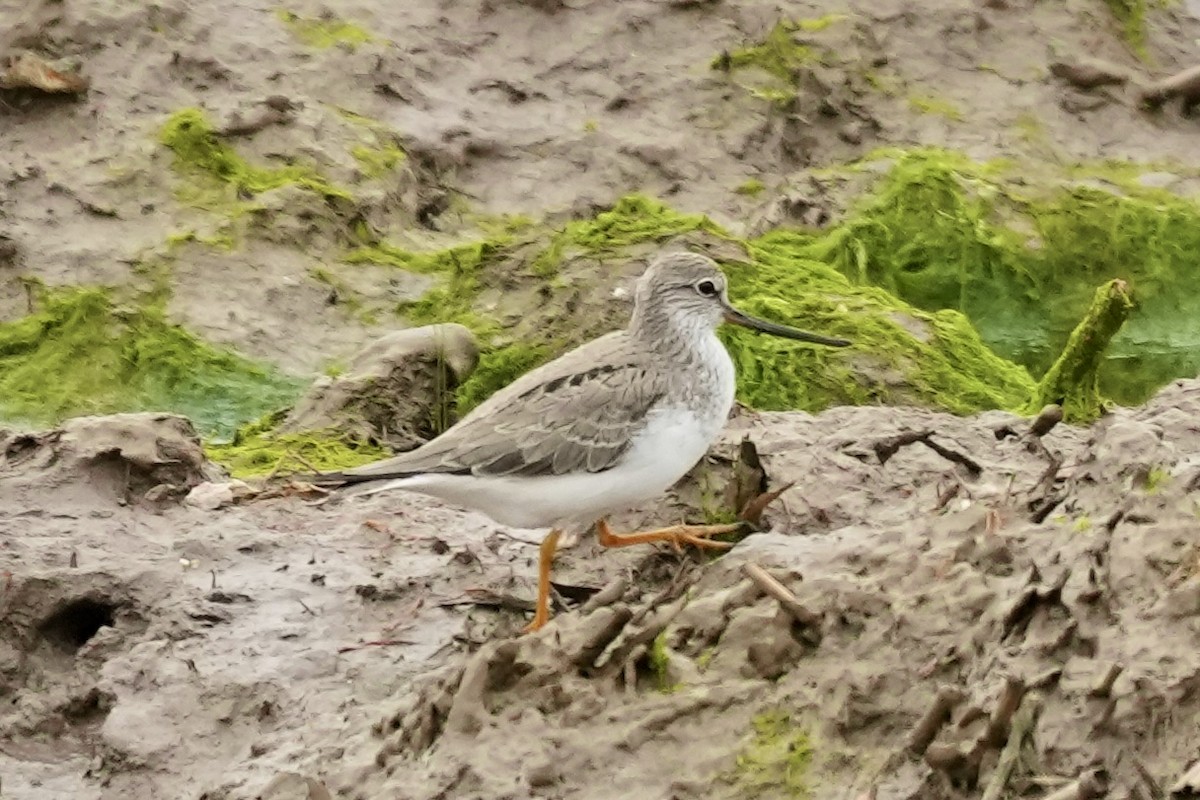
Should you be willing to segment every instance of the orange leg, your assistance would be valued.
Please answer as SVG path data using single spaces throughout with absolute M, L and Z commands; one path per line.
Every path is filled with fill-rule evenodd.
M 622 534 L 613 533 L 604 519 L 597 521 L 596 525 L 600 545 L 607 547 L 621 547 L 663 541 L 671 543 L 678 551 L 684 543 L 701 548 L 726 549 L 733 547 L 731 543 L 709 540 L 710 536 L 737 532 L 744 529 L 743 524 L 701 525 L 679 525 L 650 531 Z
M 549 621 L 550 615 L 549 601 L 550 597 L 550 578 L 552 565 L 562 531 L 554 528 L 545 538 L 539 547 L 539 576 L 537 600 L 534 618 L 522 632 L 529 633 L 539 630 Z

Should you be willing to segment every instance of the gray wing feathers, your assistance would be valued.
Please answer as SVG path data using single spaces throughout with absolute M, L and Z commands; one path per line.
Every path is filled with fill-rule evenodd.
M 527 374 L 492 397 L 444 434 L 416 450 L 345 472 L 349 475 L 389 477 L 402 473 L 469 472 L 479 475 L 557 475 L 578 471 L 599 472 L 615 466 L 645 422 L 646 415 L 666 392 L 665 381 L 657 371 L 647 369 L 645 360 L 620 334 L 596 340 L 551 364 L 551 369 L 536 375 Z

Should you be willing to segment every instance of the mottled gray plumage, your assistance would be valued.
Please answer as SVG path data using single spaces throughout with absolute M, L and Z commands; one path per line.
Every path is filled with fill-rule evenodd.
M 527 373 L 483 402 L 442 435 L 419 448 L 379 462 L 344 472 L 345 477 L 377 480 L 421 473 L 467 473 L 483 475 L 547 475 L 581 471 L 596 472 L 613 467 L 644 421 L 645 413 L 668 391 L 668 376 L 649 369 L 649 355 L 634 345 L 626 331 L 618 331 L 592 341 L 537 370 Z

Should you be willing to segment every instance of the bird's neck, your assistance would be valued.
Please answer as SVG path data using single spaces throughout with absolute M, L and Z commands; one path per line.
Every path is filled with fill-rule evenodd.
M 692 358 L 708 350 L 716 339 L 715 332 L 705 322 L 690 315 L 674 315 L 662 307 L 636 309 L 628 329 L 630 336 L 639 340 L 650 349 L 675 358 L 683 357 Z

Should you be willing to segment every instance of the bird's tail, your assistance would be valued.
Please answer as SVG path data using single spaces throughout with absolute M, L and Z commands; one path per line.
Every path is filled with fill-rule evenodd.
M 378 481 L 377 477 L 365 475 L 357 475 L 345 472 L 336 471 L 334 472 L 315 473 L 305 477 L 305 481 L 320 488 L 331 489 L 341 488 L 357 484 Z

